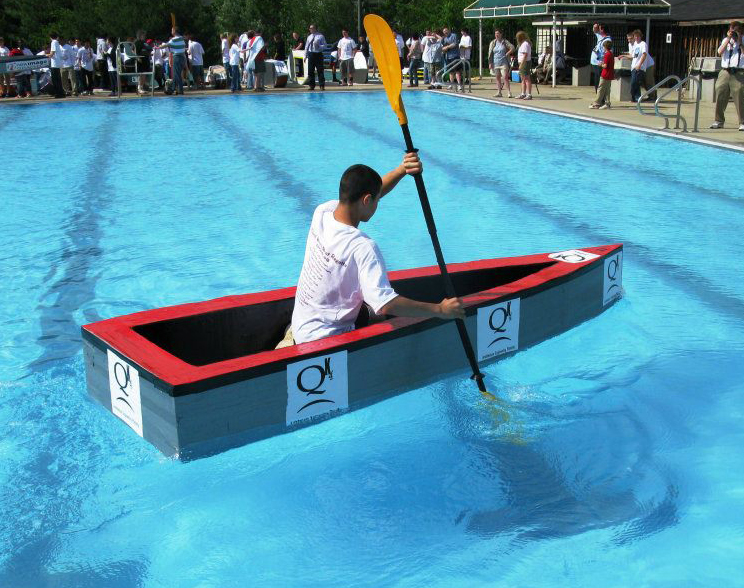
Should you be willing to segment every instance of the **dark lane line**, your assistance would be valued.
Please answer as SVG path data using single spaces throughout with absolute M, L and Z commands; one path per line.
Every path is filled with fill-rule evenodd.
M 61 276 L 52 282 L 42 297 L 39 307 L 41 333 L 36 342 L 42 347 L 41 355 L 26 367 L 30 373 L 44 370 L 49 362 L 73 357 L 79 353 L 82 345 L 80 327 L 75 318 L 75 313 L 82 307 L 94 300 L 97 276 L 92 273 L 93 265 L 102 253 L 100 246 L 102 211 L 116 194 L 107 177 L 110 164 L 111 138 L 115 136 L 118 114 L 115 110 L 109 114 L 94 134 L 95 142 L 91 147 L 92 156 L 88 163 L 81 189 L 81 197 L 72 203 L 63 242 L 55 259 L 51 261 L 50 274 Z M 85 319 L 97 320 L 98 316 L 93 313 Z
M 266 145 L 256 140 L 253 134 L 233 122 L 223 113 L 216 109 L 216 101 L 212 101 L 207 112 L 212 118 L 220 129 L 224 131 L 224 136 L 230 137 L 236 145 L 238 153 L 252 165 L 265 173 L 271 183 L 275 185 L 280 194 L 298 205 L 302 213 L 311 218 L 316 206 L 323 202 L 323 195 L 319 194 L 313 187 L 295 178 L 291 173 L 287 172 L 284 166 L 277 162 L 266 149 Z
M 719 287 L 700 274 L 685 266 L 675 264 L 656 257 L 652 248 L 624 239 L 618 234 L 605 233 L 589 224 L 573 216 L 569 212 L 555 210 L 548 206 L 533 201 L 521 192 L 519 185 L 510 183 L 507 177 L 499 177 L 498 197 L 522 209 L 533 213 L 547 220 L 560 229 L 568 229 L 580 235 L 586 242 L 586 246 L 618 242 L 623 242 L 627 251 L 631 251 L 635 261 L 646 270 L 660 275 L 670 284 L 696 298 L 705 305 L 718 312 L 740 320 L 744 320 L 744 301 L 730 294 L 720 291 Z M 431 162 L 446 173 L 454 174 L 462 184 L 480 189 L 493 183 L 493 178 L 475 169 L 469 169 L 452 161 L 443 159 L 425 149 L 425 162 Z M 325 117 L 352 128 L 362 136 L 375 139 L 400 152 L 403 148 L 402 136 L 399 140 L 388 137 L 376 130 L 362 126 L 356 120 L 340 116 L 329 109 L 323 113 Z

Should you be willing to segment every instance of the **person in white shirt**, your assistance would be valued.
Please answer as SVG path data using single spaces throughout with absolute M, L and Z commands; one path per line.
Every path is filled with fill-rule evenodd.
M 631 67 L 631 99 L 637 103 L 641 96 L 641 84 L 645 77 L 645 72 L 648 65 L 647 59 L 648 53 L 646 44 L 643 40 L 643 33 L 637 28 L 633 33 L 635 41 L 632 48 L 631 53 L 632 60 Z
M 717 53 L 721 58 L 721 68 L 715 86 L 716 96 L 715 119 L 710 129 L 719 129 L 724 126 L 725 118 L 725 111 L 730 97 L 732 97 L 739 121 L 739 131 L 744 131 L 744 59 L 742 55 L 742 35 L 744 31 L 742 25 L 739 21 L 735 21 L 730 24 L 726 37 L 721 41 Z
M 518 51 L 517 50 L 519 71 L 521 81 L 522 91 L 518 98 L 528 100 L 532 99 L 531 91 L 532 87 L 531 72 L 532 57 L 531 46 L 528 34 L 523 31 L 519 31 L 516 36 Z
M 69 95 L 76 93 L 77 87 L 77 83 L 75 79 L 74 68 L 74 64 L 76 57 L 75 53 L 72 47 L 67 41 L 62 44 L 62 71 L 61 69 L 63 87 L 66 94 Z
M 237 36 L 233 34 L 229 37 L 228 42 L 230 46 L 229 53 L 229 58 L 231 93 L 240 92 L 240 51 L 239 40 Z
M 63 50 L 57 34 L 53 32 L 50 36 L 51 40 L 50 52 L 49 53 L 51 78 L 54 98 L 63 98 L 66 96 L 62 82 L 61 75 L 61 70 L 63 63 Z
M 231 68 L 230 63 L 230 45 L 228 41 L 228 35 L 229 34 L 225 33 L 220 36 L 221 42 L 221 48 L 222 60 L 227 82 L 230 83 Z
M 0 97 L 3 98 L 10 97 L 11 93 L 11 76 L 8 74 L 0 74 Z M 4 39 L 0 36 L 0 57 L 10 57 L 10 48 L 5 45 Z
M 204 52 L 203 45 L 193 38 L 192 34 L 187 35 L 188 43 L 188 54 L 191 65 L 191 71 L 197 88 L 204 89 L 204 64 L 203 60 Z
M 353 39 L 349 35 L 348 30 L 342 29 L 342 38 L 337 42 L 338 50 L 338 58 L 341 80 L 341 85 L 346 86 L 353 86 L 354 64 L 354 54 L 357 46 Z
M 422 58 L 424 73 L 424 84 L 432 83 L 435 72 L 433 72 L 433 47 L 434 39 L 431 30 L 426 30 L 424 35 L 420 40 L 422 51 Z
M 79 81 L 82 94 L 93 95 L 94 54 L 89 41 L 87 39 L 79 49 L 77 57 L 77 63 L 79 70 Z
M 421 174 L 422 166 L 416 152 L 404 155 L 402 164 L 382 177 L 366 165 L 356 164 L 347 169 L 342 176 L 339 188 L 339 200 L 332 200 L 318 206 L 314 212 L 307 240 L 305 255 L 297 287 L 291 327 L 278 347 L 300 344 L 349 332 L 355 329 L 358 321 L 372 322 L 384 315 L 449 319 L 464 318 L 464 306 L 458 298 L 445 299 L 436 304 L 416 301 L 398 295 L 390 284 L 382 255 L 376 243 L 358 228 L 360 223 L 369 221 L 376 212 L 380 199 L 391 191 L 404 176 Z
M 402 36 L 398 31 L 394 29 L 393 31 L 395 39 L 396 46 L 398 50 L 399 57 L 401 68 L 405 67 L 405 53 L 406 47 L 405 42 Z
M 242 48 L 243 57 L 245 65 L 246 79 L 246 85 L 247 89 L 253 89 L 258 92 L 263 91 L 263 75 L 265 71 L 265 61 L 266 55 L 265 44 L 261 35 L 251 30 L 247 32 L 248 38 L 247 42 Z
M 105 38 L 101 37 L 96 38 L 95 61 L 95 76 L 97 78 L 97 84 L 102 88 L 106 88 L 108 85 L 108 79 L 105 54 L 106 44 Z

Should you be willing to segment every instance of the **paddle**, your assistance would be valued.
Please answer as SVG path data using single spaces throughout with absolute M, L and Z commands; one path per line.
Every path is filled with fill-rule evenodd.
M 402 78 L 398 52 L 393 33 L 386 21 L 377 15 L 369 14 L 364 17 L 364 26 L 368 34 L 390 104 L 400 123 L 408 153 L 417 152 L 413 145 L 401 96 Z M 451 298 L 457 296 L 446 267 L 437 235 L 436 228 L 423 179 L 422 174 L 416 174 L 414 178 L 423 211 L 445 287 L 446 297 Z M 474 351 L 463 319 L 455 319 L 462 344 L 480 392 L 494 398 L 485 388 L 482 375 L 479 370 Z

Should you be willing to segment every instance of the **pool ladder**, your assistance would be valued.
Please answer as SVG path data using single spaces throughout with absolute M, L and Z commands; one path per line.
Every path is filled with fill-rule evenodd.
M 461 65 L 463 66 L 463 76 L 467 78 L 468 92 L 472 94 L 472 87 L 471 66 L 469 60 L 461 58 L 452 62 L 447 66 L 435 74 L 434 85 L 443 86 L 443 80 L 445 75 Z M 463 87 L 467 83 L 463 79 Z
M 699 111 L 702 91 L 701 74 L 690 74 L 682 79 L 675 75 L 670 75 L 646 91 L 638 98 L 637 105 L 639 112 L 643 115 L 656 116 L 664 118 L 665 124 L 662 130 L 670 130 L 669 123 L 671 119 L 675 120 L 675 129 L 679 129 L 680 120 L 683 126 L 682 132 L 688 131 L 686 118 L 681 115 L 681 102 L 682 92 L 686 84 L 693 79 L 697 81 L 697 90 L 695 100 L 695 112 L 693 132 L 698 132 Z M 659 111 L 659 107 L 662 100 L 667 96 L 676 90 L 677 94 L 677 103 L 676 114 L 665 114 Z M 653 111 L 648 111 L 644 110 L 642 103 L 644 99 L 648 97 L 655 91 L 665 84 L 676 79 L 675 84 L 662 93 L 657 93 Z

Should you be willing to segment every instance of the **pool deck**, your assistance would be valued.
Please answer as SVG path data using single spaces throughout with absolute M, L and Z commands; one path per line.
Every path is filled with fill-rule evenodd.
M 731 103 L 726 112 L 728 117 L 724 129 L 712 130 L 708 128 L 714 118 L 714 103 L 701 102 L 699 117 L 699 132 L 692 132 L 694 120 L 694 104 L 683 99 L 681 113 L 686 119 L 690 130 L 686 133 L 673 129 L 663 131 L 664 121 L 661 117 L 641 115 L 636 106 L 630 102 L 614 103 L 610 110 L 591 110 L 589 106 L 594 97 L 594 89 L 590 87 L 577 87 L 562 85 L 555 88 L 539 85 L 539 95 L 535 90 L 532 101 L 494 97 L 495 87 L 491 79 L 485 76 L 483 80 L 474 79 L 471 93 L 457 94 L 444 90 L 439 92 L 467 98 L 489 101 L 498 104 L 536 110 L 596 122 L 665 134 L 744 151 L 744 132 L 738 131 L 735 108 Z M 56 99 L 46 96 L 27 98 L 8 98 L 0 100 L 0 105 L 22 104 L 26 105 L 56 102 L 73 103 L 88 100 L 111 100 L 106 91 L 98 91 L 91 97 Z M 383 90 L 382 85 L 377 80 L 367 84 L 358 84 L 351 87 L 343 87 L 333 84 L 327 84 L 327 92 L 337 92 Z M 185 98 L 231 95 L 230 90 L 187 90 Z M 270 88 L 262 95 L 309 92 L 307 87 Z M 676 105 L 669 101 L 661 107 L 662 112 L 672 114 L 676 109 Z M 130 100 L 146 99 L 150 96 L 139 97 L 134 94 L 124 94 L 121 99 Z M 155 98 L 161 99 L 176 98 L 157 92 Z M 653 112 L 653 102 L 645 104 L 646 111 Z M 424 85 L 417 90 L 403 86 L 406 91 L 424 91 Z M 512 84 L 513 94 L 518 95 L 518 84 Z M 242 91 L 243 96 L 259 95 L 250 91 Z

